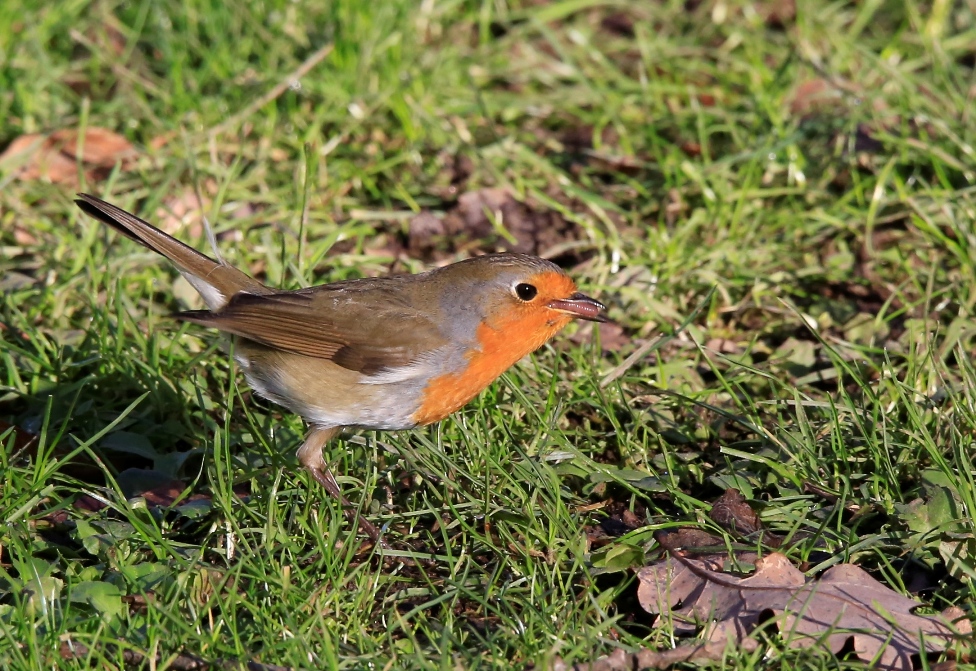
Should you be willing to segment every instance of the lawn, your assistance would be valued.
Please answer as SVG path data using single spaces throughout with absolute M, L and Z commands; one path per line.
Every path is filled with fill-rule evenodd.
M 637 604 L 635 569 L 663 555 L 655 533 L 691 526 L 719 534 L 730 549 L 783 553 L 809 577 L 848 561 L 932 611 L 976 608 L 976 449 L 976 6 L 972 2 L 725 0 L 618 2 L 174 0 L 30 2 L 0 5 L 0 150 L 0 205 L 0 664 L 1 668 L 351 668 L 550 668 L 558 658 L 584 664 L 616 650 L 668 649 L 681 642 L 667 617 L 658 623 Z M 392 549 L 383 552 L 350 527 L 337 506 L 297 464 L 303 422 L 251 393 L 219 334 L 167 318 L 203 303 L 168 263 L 83 215 L 72 203 L 77 191 L 94 193 L 138 214 L 201 250 L 209 250 L 205 216 L 226 259 L 271 285 L 292 288 L 349 278 L 418 271 L 487 251 L 517 250 L 551 257 L 608 307 L 615 324 L 574 324 L 445 422 L 417 431 L 346 433 L 326 450 L 344 491 L 385 533 Z M 797 651 L 772 635 L 750 652 L 730 644 L 714 668 L 818 669 L 852 665 L 816 647 Z M 709 517 L 713 501 L 734 486 L 758 514 L 764 534 L 722 528 Z

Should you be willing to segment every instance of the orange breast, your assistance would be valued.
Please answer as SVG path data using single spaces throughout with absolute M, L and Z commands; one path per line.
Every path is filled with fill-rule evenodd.
M 570 317 L 556 316 L 550 310 L 528 309 L 493 327 L 483 323 L 477 329 L 477 338 L 480 348 L 471 352 L 467 357 L 467 365 L 463 370 L 439 376 L 431 380 L 424 391 L 421 406 L 412 417 L 420 426 L 439 421 L 460 408 L 482 391 L 502 373 L 527 354 L 539 348 L 570 321 Z

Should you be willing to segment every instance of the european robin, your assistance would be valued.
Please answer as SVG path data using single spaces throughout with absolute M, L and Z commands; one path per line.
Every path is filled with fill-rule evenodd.
M 299 461 L 330 494 L 341 501 L 347 516 L 351 511 L 321 453 L 324 445 L 346 427 L 388 430 L 408 429 L 438 422 L 466 404 L 519 359 L 542 346 L 574 318 L 599 322 L 607 320 L 603 304 L 577 291 L 576 283 L 557 265 L 537 257 L 519 254 L 494 254 L 475 257 L 420 274 L 343 281 L 292 291 L 270 288 L 236 268 L 203 255 L 132 214 L 91 195 L 81 194 L 76 202 L 83 211 L 171 261 L 202 297 L 208 309 L 175 313 L 174 318 L 218 329 L 234 336 L 234 356 L 254 392 L 302 416 L 311 427 L 297 454 Z M 359 526 L 376 541 L 379 530 L 361 516 Z

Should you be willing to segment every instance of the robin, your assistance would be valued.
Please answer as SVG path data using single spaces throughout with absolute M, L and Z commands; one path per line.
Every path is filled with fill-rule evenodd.
M 520 254 L 495 254 L 475 257 L 420 274 L 348 280 L 292 291 L 270 288 L 232 266 L 205 256 L 132 214 L 89 194 L 80 194 L 76 203 L 83 211 L 171 261 L 202 297 L 208 309 L 176 313 L 176 319 L 218 329 L 234 336 L 234 356 L 254 392 L 300 415 L 311 427 L 297 454 L 299 461 L 328 492 L 342 503 L 346 515 L 354 516 L 322 454 L 324 445 L 346 427 L 386 430 L 408 429 L 438 422 L 466 404 L 517 361 L 543 345 L 574 318 L 599 322 L 608 321 L 603 304 L 577 291 L 576 283 L 557 265 L 537 257 Z M 380 540 L 377 528 L 359 515 L 359 527 L 374 540 Z

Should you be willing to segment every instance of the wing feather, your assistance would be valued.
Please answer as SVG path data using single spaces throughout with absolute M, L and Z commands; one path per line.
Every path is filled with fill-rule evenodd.
M 215 328 L 270 347 L 310 357 L 328 359 L 348 369 L 374 376 L 415 365 L 429 358 L 429 354 L 447 343 L 430 318 L 413 308 L 394 291 L 368 291 L 375 283 L 360 285 L 328 285 L 309 290 L 265 295 L 242 293 L 235 295 L 222 310 L 215 312 L 205 310 L 177 313 L 177 319 Z M 365 301 L 364 291 L 370 294 Z

